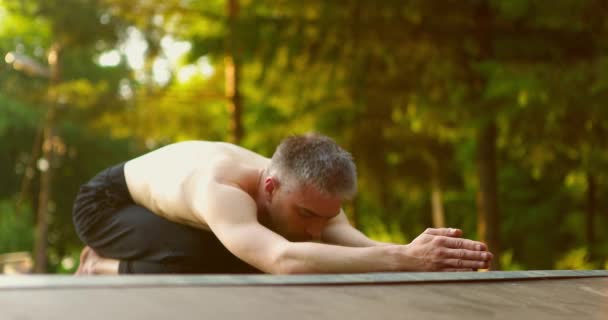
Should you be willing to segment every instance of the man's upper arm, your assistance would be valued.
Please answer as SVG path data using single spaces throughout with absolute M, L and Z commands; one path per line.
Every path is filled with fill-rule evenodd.
M 257 207 L 255 201 L 245 192 L 239 188 L 212 181 L 200 183 L 193 199 L 193 209 L 196 214 L 200 215 L 225 247 L 237 257 L 262 271 L 269 273 L 276 273 L 280 267 L 278 263 L 281 254 L 288 242 L 286 239 L 268 229 L 260 224 L 257 219 Z
M 369 247 L 379 245 L 380 243 L 370 239 L 351 225 L 342 209 L 341 212 L 335 217 L 329 221 L 322 234 L 322 241 L 326 243 L 352 247 Z

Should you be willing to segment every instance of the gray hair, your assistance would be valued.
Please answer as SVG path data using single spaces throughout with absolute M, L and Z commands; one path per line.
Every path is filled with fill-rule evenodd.
M 357 187 L 356 167 L 351 154 L 343 149 L 331 138 L 315 133 L 310 133 L 303 135 L 296 135 L 285 138 L 280 144 L 273 155 L 269 168 L 270 174 L 276 175 L 279 180 L 292 187 L 294 182 L 299 186 L 310 185 L 314 187 L 322 194 L 341 197 L 347 199 L 354 197 Z

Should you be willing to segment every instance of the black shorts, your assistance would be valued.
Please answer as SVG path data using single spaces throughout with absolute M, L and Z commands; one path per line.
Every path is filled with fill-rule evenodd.
M 124 162 L 103 171 L 81 187 L 73 206 L 73 220 L 77 234 L 83 242 L 104 257 L 120 260 L 118 273 L 260 273 L 260 271 L 242 261 L 227 250 L 212 232 L 173 222 L 159 216 L 134 202 L 128 189 L 124 174 Z

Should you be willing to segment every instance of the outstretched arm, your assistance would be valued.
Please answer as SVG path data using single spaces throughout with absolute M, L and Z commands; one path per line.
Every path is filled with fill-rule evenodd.
M 487 251 L 487 247 L 485 244 L 461 238 L 463 234 L 462 230 L 450 228 L 428 228 L 407 246 L 412 254 L 414 260 L 424 265 L 423 269 L 428 270 L 435 270 L 440 269 L 453 270 L 487 268 L 494 255 Z M 323 242 L 337 245 L 353 247 L 390 246 L 399 244 L 379 242 L 369 238 L 351 225 L 343 211 L 340 214 L 330 221 L 322 233 L 322 238 Z M 469 264 L 464 261 L 471 260 L 488 261 L 487 265 L 480 267 L 462 267 Z
M 345 273 L 395 271 L 425 271 L 482 268 L 486 266 L 488 259 L 481 256 L 485 248 L 476 248 L 476 242 L 462 239 L 453 239 L 448 237 L 429 235 L 423 240 L 406 246 L 394 245 L 363 247 L 350 247 L 308 242 L 291 242 L 258 223 L 255 202 L 250 196 L 239 188 L 211 181 L 201 181 L 190 195 L 190 203 L 192 210 L 204 220 L 226 248 L 239 258 L 262 271 L 275 274 L 312 273 Z M 462 240 L 456 242 L 450 240 Z

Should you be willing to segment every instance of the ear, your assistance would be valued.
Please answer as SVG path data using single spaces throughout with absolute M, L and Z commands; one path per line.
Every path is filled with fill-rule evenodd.
M 279 186 L 279 181 L 273 176 L 269 176 L 265 178 L 264 183 L 264 189 L 265 197 L 267 201 L 270 201 L 277 190 L 278 190 Z

